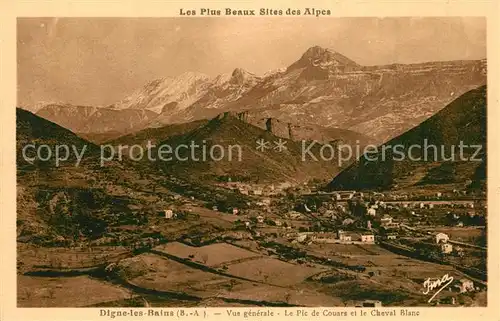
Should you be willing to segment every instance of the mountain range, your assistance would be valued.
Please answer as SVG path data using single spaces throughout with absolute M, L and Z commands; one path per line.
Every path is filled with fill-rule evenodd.
M 127 97 L 107 107 L 75 106 L 64 104 L 49 104 L 37 110 L 36 114 L 86 137 L 98 136 L 114 138 L 148 128 L 156 128 L 171 124 L 211 119 L 224 112 L 243 113 L 242 120 L 262 127 L 269 120 L 283 124 L 284 128 L 295 127 L 307 128 L 314 127 L 307 138 L 329 141 L 327 128 L 348 130 L 363 134 L 379 144 L 411 128 L 434 114 L 462 94 L 486 83 L 486 60 L 435 62 L 403 65 L 397 64 L 378 66 L 362 66 L 335 51 L 316 46 L 310 48 L 295 62 L 288 67 L 259 76 L 237 67 L 232 73 L 211 77 L 195 72 L 188 72 L 178 76 L 153 80 Z M 290 138 L 290 132 L 284 131 L 286 138 Z M 313 131 L 320 131 L 320 135 L 312 135 Z

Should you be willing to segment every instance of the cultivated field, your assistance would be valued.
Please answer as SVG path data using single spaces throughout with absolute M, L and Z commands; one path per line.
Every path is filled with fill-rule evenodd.
M 324 270 L 323 268 L 310 267 L 301 265 L 297 265 L 270 258 L 262 258 L 241 263 L 229 265 L 227 271 L 229 274 L 250 279 L 281 286 L 289 286 L 300 283 L 308 277 Z
M 18 288 L 21 289 L 18 298 L 18 307 L 82 307 L 104 302 L 120 300 L 130 298 L 133 294 L 127 290 L 107 283 L 84 276 L 61 278 L 37 277 L 18 275 L 17 280 Z
M 19 264 L 23 267 L 35 268 L 58 269 L 75 269 L 91 267 L 109 262 L 132 255 L 130 251 L 124 247 L 110 247 L 74 248 L 52 247 L 53 248 L 28 246 L 24 244 L 18 244 L 17 251 Z
M 426 229 L 427 231 L 431 231 L 437 233 L 441 232 L 449 235 L 451 240 L 474 244 L 476 240 L 480 238 L 484 232 L 484 228 L 466 227 L 439 227 L 431 229 Z
M 126 273 L 131 276 L 126 280 L 130 283 L 148 289 L 166 292 L 171 292 L 187 294 L 203 298 L 215 296 L 222 289 L 229 286 L 231 279 L 217 274 L 202 271 L 197 269 L 191 268 L 183 264 L 152 254 L 142 254 L 131 259 L 125 260 L 119 264 L 125 267 Z
M 235 246 L 225 243 L 220 243 L 199 247 L 193 247 L 177 242 L 173 242 L 157 246 L 155 250 L 169 254 L 178 257 L 186 259 L 190 258 L 194 261 L 201 263 L 208 266 L 218 266 L 222 264 L 252 258 L 260 257 L 261 255 Z

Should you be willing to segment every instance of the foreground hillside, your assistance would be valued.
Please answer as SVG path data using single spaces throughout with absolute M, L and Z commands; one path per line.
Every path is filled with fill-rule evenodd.
M 377 153 L 368 155 L 368 159 L 377 159 L 373 162 L 364 157 L 335 177 L 328 187 L 330 189 L 384 189 L 407 186 L 464 183 L 470 180 L 474 186 L 483 186 L 486 178 L 486 86 L 468 92 L 458 98 L 435 115 L 412 129 L 380 146 Z M 411 154 L 414 160 L 409 159 L 399 160 L 401 156 L 394 152 L 393 148 L 386 150 L 385 161 L 381 150 L 382 146 L 396 146 L 400 145 L 407 155 Z M 468 161 L 460 160 L 459 143 L 470 147 L 464 148 L 464 158 L 482 159 L 482 161 Z M 428 147 L 426 161 L 425 140 L 428 146 L 433 145 L 437 146 L 437 158 L 432 147 Z M 477 150 L 476 146 L 481 146 L 478 155 L 474 155 Z M 418 148 L 409 149 L 412 145 L 422 146 Z M 451 161 L 453 147 L 455 158 Z M 444 148 L 444 154 L 440 151 Z
M 99 147 L 83 139 L 66 129 L 24 110 L 17 109 L 17 232 L 18 240 L 26 243 L 52 246 L 87 243 L 110 238 L 119 238 L 126 243 L 133 242 L 143 234 L 149 217 L 153 217 L 185 196 L 193 197 L 197 203 L 224 201 L 228 198 L 227 191 L 217 189 L 209 186 L 191 185 L 175 177 L 160 172 L 151 164 L 140 164 L 125 159 L 121 162 L 116 159 L 108 161 L 101 167 Z M 46 161 L 23 159 L 23 148 L 29 144 L 36 146 L 46 145 L 52 149 L 52 157 Z M 76 149 L 80 154 L 85 147 L 81 161 L 77 164 L 78 158 L 73 154 L 57 166 L 54 157 L 55 146 L 69 146 L 72 152 Z M 28 158 L 36 157 L 36 151 L 30 149 L 27 154 Z M 241 196 L 233 202 L 240 202 Z

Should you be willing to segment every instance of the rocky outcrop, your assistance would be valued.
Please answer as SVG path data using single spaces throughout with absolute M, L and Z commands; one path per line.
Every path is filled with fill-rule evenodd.
M 357 144 L 364 145 L 373 142 L 371 138 L 362 134 L 347 130 L 336 128 L 328 128 L 311 124 L 305 125 L 300 125 L 284 122 L 276 118 L 262 117 L 257 113 L 249 111 L 243 112 L 225 112 L 220 114 L 215 118 L 222 120 L 231 117 L 260 128 L 278 137 L 289 139 L 295 141 L 316 141 L 319 143 L 330 143 L 335 144 L 340 143 Z

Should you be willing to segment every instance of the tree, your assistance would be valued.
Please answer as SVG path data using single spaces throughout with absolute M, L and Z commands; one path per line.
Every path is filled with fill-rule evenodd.
M 203 264 L 206 264 L 208 261 L 208 254 L 205 253 L 201 256 Z
M 55 295 L 55 290 L 53 288 L 49 288 L 48 291 L 48 297 L 51 299 L 53 299 Z
M 228 285 L 229 292 L 230 290 L 231 292 L 236 284 L 236 281 L 233 279 L 231 279 Z
M 33 292 L 29 289 L 24 289 L 24 293 L 26 298 L 28 301 L 32 298 L 33 294 Z

